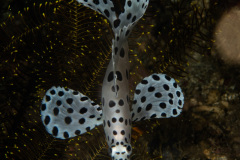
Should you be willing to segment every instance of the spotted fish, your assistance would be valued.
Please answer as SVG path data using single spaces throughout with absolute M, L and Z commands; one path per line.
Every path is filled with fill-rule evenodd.
M 130 111 L 129 102 L 129 66 L 128 43 L 127 39 L 136 23 L 144 14 L 148 6 L 149 0 L 126 0 L 124 11 L 118 17 L 114 10 L 114 6 L 111 0 L 76 0 L 81 4 L 94 10 L 105 16 L 111 24 L 114 35 L 112 42 L 112 57 L 108 66 L 106 72 L 103 82 L 102 91 L 102 106 L 98 105 L 88 97 L 77 91 L 60 87 L 53 87 L 47 91 L 42 101 L 41 110 L 41 117 L 47 131 L 56 138 L 65 139 L 77 136 L 89 131 L 99 125 L 103 125 L 109 149 L 109 153 L 113 160 L 129 160 L 132 151 L 131 142 L 131 126 L 132 122 L 154 118 L 163 118 L 176 117 L 181 113 L 184 101 L 183 93 L 177 84 L 174 79 L 164 74 L 153 74 L 145 78 L 137 85 L 132 106 L 132 111 Z

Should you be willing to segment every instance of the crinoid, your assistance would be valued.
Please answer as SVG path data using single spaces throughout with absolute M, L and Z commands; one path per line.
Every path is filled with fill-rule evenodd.
M 109 60 L 110 49 L 109 40 L 105 33 L 109 32 L 106 24 L 106 20 L 91 10 L 84 7 L 72 0 L 67 1 L 56 0 L 58 1 L 45 1 L 42 3 L 38 1 L 32 1 L 28 3 L 22 3 L 23 7 L 18 12 L 9 6 L 9 15 L 6 20 L 1 23 L 0 33 L 1 37 L 0 69 L 1 75 L 1 79 L 0 83 L 1 87 L 1 107 L 0 111 L 1 127 L 1 155 L 10 159 L 58 159 L 66 156 L 69 158 L 70 154 L 66 154 L 65 151 L 73 151 L 75 144 L 79 145 L 83 143 L 87 145 L 81 145 L 86 157 L 83 159 L 89 159 L 91 153 L 96 155 L 96 150 L 105 146 L 98 136 L 98 132 L 96 131 L 97 140 L 91 140 L 91 134 L 87 134 L 83 140 L 80 136 L 74 143 L 74 147 L 71 147 L 71 141 L 58 141 L 47 134 L 40 121 L 39 110 L 40 101 L 46 89 L 55 84 L 63 86 L 73 86 L 84 93 L 88 92 L 89 96 L 96 101 L 98 97 L 98 85 L 100 85 L 102 80 L 102 71 Z
M 212 34 L 215 24 L 217 15 L 215 14 L 218 7 L 219 7 L 218 2 L 207 2 L 204 0 L 197 1 L 191 0 L 180 0 L 166 1 L 152 0 L 147 11 L 145 16 L 140 20 L 139 24 L 136 28 L 134 36 L 138 35 L 135 41 L 129 44 L 134 45 L 132 52 L 133 58 L 132 60 L 134 64 L 132 68 L 141 66 L 151 72 L 165 72 L 173 76 L 185 76 L 185 69 L 188 64 L 186 58 L 190 56 L 191 58 L 191 54 L 196 52 L 202 55 L 209 55 L 213 44 Z

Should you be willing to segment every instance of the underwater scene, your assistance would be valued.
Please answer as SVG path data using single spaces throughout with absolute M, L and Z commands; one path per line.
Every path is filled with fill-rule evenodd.
M 23 160 L 161 160 L 240 160 L 240 25 L 240 0 L 16 0 L 0 1 L 0 139 L 0 159 Z

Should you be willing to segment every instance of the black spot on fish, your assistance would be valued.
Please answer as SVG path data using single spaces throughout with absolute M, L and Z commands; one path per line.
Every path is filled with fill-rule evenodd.
M 161 78 L 157 75 L 152 75 L 152 78 L 157 81 L 161 80 L 159 79 Z
M 42 111 L 46 110 L 46 104 L 42 104 L 41 109 Z
M 177 87 L 177 83 L 174 82 L 173 85 L 176 89 Z
M 116 71 L 117 76 L 117 80 L 122 81 L 122 75 L 120 71 Z
M 88 100 L 88 97 L 81 97 L 80 99 L 81 101 L 85 101 Z
M 63 91 L 59 91 L 58 94 L 59 96 L 63 96 L 64 94 L 64 92 Z
M 46 98 L 46 100 L 47 102 L 51 100 L 51 97 L 47 95 Z
M 59 100 L 58 99 L 56 103 L 57 105 L 58 106 L 59 106 L 63 103 Z
M 135 15 L 132 19 L 132 24 L 134 21 L 135 23 L 136 17 Z
M 181 94 L 178 90 L 176 93 L 179 98 Z
M 75 133 L 76 135 L 80 135 L 81 133 L 81 131 L 80 130 L 76 130 Z
M 148 84 L 148 81 L 146 80 L 142 80 L 141 83 L 144 84 Z
M 70 105 L 71 105 L 73 101 L 73 99 L 71 98 L 69 98 L 65 101 Z
M 108 76 L 108 82 L 111 82 L 113 79 L 114 78 L 113 71 L 111 71 Z
M 133 104 L 136 104 L 137 102 L 137 100 L 135 100 L 134 99 Z
M 177 115 L 177 110 L 175 109 L 173 109 L 173 115 Z
M 155 118 L 156 116 L 156 114 L 152 114 L 150 118 Z
M 59 108 L 55 107 L 53 110 L 55 116 L 57 116 L 59 113 Z
M 148 92 L 153 92 L 155 89 L 156 88 L 152 86 L 148 88 Z
M 51 119 L 50 120 L 50 116 L 47 115 L 44 120 L 45 125 L 48 125 Z
M 70 124 L 72 121 L 71 117 L 67 116 L 69 117 L 65 117 L 65 122 L 66 124 Z
M 115 50 L 115 55 L 116 55 L 118 51 L 118 47 L 115 47 L 114 52 Z
M 148 111 L 152 109 L 152 104 L 150 102 L 146 107 L 146 111 Z
M 72 108 L 68 108 L 67 111 L 69 113 L 73 113 L 73 109 Z
M 119 91 L 119 86 L 117 85 L 113 85 L 115 86 L 111 86 L 113 87 L 111 88 L 113 92 Z
M 105 15 L 109 18 L 110 14 L 108 10 L 106 8 L 104 11 Z
M 51 90 L 50 93 L 53 95 L 56 93 L 55 90 Z
M 93 0 L 93 3 L 97 5 L 99 4 L 99 0 Z
M 73 91 L 74 96 L 75 95 L 78 95 L 80 93 L 77 91 Z
M 69 138 L 69 136 L 68 132 L 64 132 L 64 135 L 63 133 L 64 138 Z
M 114 21 L 114 28 L 116 28 L 120 25 L 121 21 L 122 20 L 118 19 Z
M 171 79 L 169 76 L 165 75 L 165 77 L 169 82 Z
M 178 102 L 179 105 L 182 105 L 182 101 L 180 99 Z
M 131 146 L 128 146 L 127 149 L 128 152 L 132 151 L 131 150 Z
M 162 96 L 163 95 L 159 92 L 155 93 L 155 95 L 156 98 L 161 98 Z
M 128 125 L 128 121 L 129 120 L 125 119 L 125 125 Z
M 132 15 L 130 12 L 127 16 L 127 20 L 130 20 Z
M 85 122 L 85 120 L 86 119 L 83 118 L 79 119 L 79 123 L 82 124 L 86 123 Z
M 116 117 L 112 118 L 112 122 L 115 123 L 116 122 L 116 118 L 114 118 Z
M 123 47 L 120 51 L 120 55 L 123 59 L 125 55 L 125 53 L 124 48 Z
M 120 99 L 118 104 L 121 106 L 125 105 L 124 104 L 124 102 L 121 98 L 121 101 Z
M 86 131 L 88 132 L 92 129 L 90 127 L 86 127 Z
M 113 107 L 117 104 L 115 102 L 111 100 L 109 103 L 109 107 Z
M 147 117 L 143 117 L 139 120 L 141 121 L 145 119 Z
M 140 113 L 142 109 L 141 107 L 138 107 L 137 112 Z
M 141 92 L 141 90 L 137 89 L 136 88 L 135 92 L 138 96 Z
M 90 115 L 89 118 L 95 118 L 95 115 Z
M 103 0 L 104 3 L 107 4 L 107 0 Z
M 53 135 L 56 136 L 58 135 L 58 128 L 55 126 L 54 125 L 52 132 Z
M 163 109 L 167 108 L 166 107 L 166 104 L 163 102 L 158 105 Z
M 83 114 L 87 112 L 87 108 L 84 107 L 80 109 L 79 113 Z
M 166 117 L 166 113 L 162 113 L 161 115 L 162 117 Z
M 120 121 L 121 123 L 124 121 L 123 117 L 120 117 L 119 119 L 119 123 Z
M 173 98 L 173 94 L 171 93 L 170 93 L 167 95 L 171 98 Z
M 143 104 L 146 100 L 146 97 L 144 96 L 142 98 L 141 96 L 141 101 Z
M 130 30 L 127 30 L 125 36 L 128 36 L 130 32 Z
M 169 86 L 166 84 L 164 84 L 163 87 L 167 92 L 169 90 Z
M 132 3 L 133 2 L 129 1 L 127 3 L 130 8 L 132 4 Z

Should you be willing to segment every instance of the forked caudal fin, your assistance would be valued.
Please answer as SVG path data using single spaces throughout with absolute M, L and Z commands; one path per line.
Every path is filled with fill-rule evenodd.
M 100 106 L 96 104 L 92 101 L 86 96 L 77 91 L 74 91 L 70 89 L 66 89 L 61 87 L 53 87 L 47 91 L 42 101 L 41 112 L 41 117 L 44 125 L 47 131 L 55 137 L 62 139 L 71 138 L 84 133 L 92 129 L 96 126 L 102 124 L 102 111 Z
M 109 21 L 112 27 L 114 34 L 119 34 L 120 30 L 125 26 L 129 28 L 129 32 L 130 31 L 136 22 L 142 17 L 146 10 L 148 6 L 149 0 L 126 0 L 124 8 L 124 11 L 117 17 L 114 6 L 112 2 L 112 0 L 77 0 L 79 3 L 96 11 L 106 17 Z M 131 28 L 130 26 L 128 27 L 128 25 L 131 25 Z
M 180 87 L 178 85 L 173 78 L 170 77 L 164 74 L 152 74 L 151 76 L 147 77 L 144 78 L 137 86 L 135 92 L 134 99 L 132 107 L 131 116 L 132 114 L 132 121 L 137 121 L 154 118 L 162 118 L 177 117 L 181 112 L 183 107 L 184 101 L 184 97 Z

